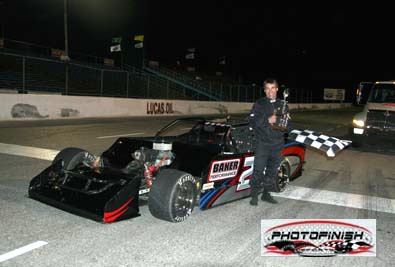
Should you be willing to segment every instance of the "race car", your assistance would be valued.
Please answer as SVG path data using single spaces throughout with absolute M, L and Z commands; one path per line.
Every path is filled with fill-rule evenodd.
M 189 217 L 196 205 L 203 210 L 249 196 L 250 192 L 249 180 L 253 172 L 254 152 L 254 134 L 247 121 L 226 119 L 208 120 L 204 118 L 182 118 L 175 120 L 161 129 L 153 137 L 121 137 L 100 155 L 96 156 L 83 149 L 73 147 L 65 148 L 56 155 L 51 165 L 31 180 L 28 191 L 29 197 L 72 213 L 96 220 L 104 223 L 108 223 L 139 216 L 139 208 L 141 200 L 147 201 L 150 212 L 154 217 L 171 222 L 182 222 Z M 283 157 L 275 185 L 275 191 L 280 192 L 284 190 L 288 183 L 302 174 L 302 168 L 305 161 L 305 144 L 286 140 L 282 153 Z

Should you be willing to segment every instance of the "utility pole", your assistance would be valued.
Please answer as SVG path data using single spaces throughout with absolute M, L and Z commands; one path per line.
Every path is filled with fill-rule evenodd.
M 69 61 L 69 57 L 68 42 L 68 24 L 67 20 L 68 14 L 68 0 L 64 0 L 64 30 L 65 48 L 65 61 Z
M 68 13 L 68 0 L 64 0 L 64 29 L 65 49 L 65 55 L 63 56 L 61 56 L 61 60 L 64 60 L 65 62 L 65 94 L 68 95 L 69 87 L 69 63 L 70 57 L 69 59 L 68 40 L 68 25 L 67 21 Z
M 5 39 L 5 20 L 6 22 L 5 15 L 5 2 L 1 0 L 0 0 L 1 16 L 2 35 L 1 38 L 4 39 Z

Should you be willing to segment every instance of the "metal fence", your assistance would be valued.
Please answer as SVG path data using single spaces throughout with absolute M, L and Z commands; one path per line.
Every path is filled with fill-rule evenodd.
M 17 54 L 21 55 L 37 57 L 43 57 L 52 58 L 52 51 L 54 48 L 46 46 L 24 42 L 16 40 L 8 39 L 1 39 L 4 43 L 4 50 L 12 51 Z M 83 62 L 90 65 L 103 66 L 104 62 L 104 58 L 86 54 L 80 53 L 73 51 L 69 51 L 69 56 L 75 61 Z M 55 50 L 61 51 L 64 49 L 56 49 Z
M 196 79 L 197 74 L 192 75 L 192 74 L 181 71 L 173 70 L 168 67 L 158 66 L 150 66 L 144 68 L 155 73 L 155 71 L 174 78 L 201 90 L 213 95 L 217 96 L 224 101 L 239 102 L 253 102 L 264 95 L 264 91 L 262 86 L 237 84 L 217 80 L 211 80 L 206 77 L 203 79 Z M 316 103 L 323 102 L 323 89 L 314 91 L 302 88 L 287 88 L 290 93 L 288 101 L 292 103 L 310 103 L 314 102 Z M 279 97 L 281 97 L 282 91 L 285 88 L 280 88 Z
M 196 99 L 208 100 L 207 97 L 182 86 L 176 83 L 159 78 L 136 69 L 129 71 L 118 69 L 105 69 L 92 67 L 74 63 L 68 63 L 58 60 L 46 59 L 8 53 L 0 51 L 0 88 L 7 89 L 16 90 L 20 93 L 35 92 L 39 92 L 57 93 L 67 95 L 103 96 L 114 97 L 176 99 Z
M 197 80 L 190 76 L 185 75 L 181 72 L 174 71 L 167 68 L 159 67 L 145 67 L 144 69 L 152 73 L 155 73 L 160 76 L 166 77 L 176 80 L 201 92 L 211 96 L 219 100 L 231 102 L 254 102 L 257 98 L 261 97 L 263 93 L 262 89 L 254 86 L 248 85 L 237 84 L 213 83 L 203 80 Z
M 0 50 L 0 89 L 7 89 L 16 90 L 20 93 L 37 92 L 44 92 L 68 95 L 78 95 L 135 98 L 164 99 L 195 100 L 211 101 L 216 100 L 235 102 L 254 102 L 264 95 L 262 87 L 250 85 L 224 84 L 208 87 L 204 87 L 196 82 L 190 83 L 186 80 L 165 78 L 128 66 L 123 66 L 127 69 L 112 69 L 89 66 L 72 62 L 66 62 L 59 60 L 15 54 L 4 50 Z M 300 103 L 323 102 L 323 90 L 311 91 L 291 88 L 288 100 L 292 103 Z

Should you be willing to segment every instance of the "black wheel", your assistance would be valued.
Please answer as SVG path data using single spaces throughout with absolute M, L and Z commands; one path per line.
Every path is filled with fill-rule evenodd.
M 150 190 L 148 205 L 151 213 L 154 217 L 171 222 L 181 222 L 187 219 L 191 214 L 195 205 L 197 194 L 197 187 L 195 178 L 190 174 L 174 169 L 164 169 L 156 177 Z
M 66 170 L 71 170 L 81 163 L 86 159 L 90 160 L 94 159 L 94 156 L 85 150 L 78 148 L 70 147 L 62 150 L 57 154 L 53 161 L 53 163 L 54 163 L 62 159 L 64 163 L 63 168 Z
M 280 165 L 277 179 L 274 187 L 276 193 L 277 192 L 281 192 L 285 189 L 289 182 L 290 174 L 291 176 L 290 170 L 291 168 L 288 159 L 284 158 L 281 162 Z

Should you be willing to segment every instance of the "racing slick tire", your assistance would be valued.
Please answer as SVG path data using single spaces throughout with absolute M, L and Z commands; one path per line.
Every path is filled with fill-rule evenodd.
M 197 188 L 196 179 L 190 174 L 174 169 L 163 169 L 155 179 L 150 190 L 148 204 L 150 212 L 154 217 L 171 222 L 181 222 L 187 219 L 191 214 L 195 205 L 197 194 Z
M 64 164 L 63 165 L 63 169 L 66 170 L 70 170 L 74 169 L 77 165 L 83 162 L 86 158 L 90 156 L 91 156 L 95 157 L 85 150 L 78 148 L 73 147 L 69 147 L 62 150 L 57 154 L 53 161 L 53 163 L 55 163 L 60 160 L 63 160 Z
M 285 158 L 281 161 L 278 174 L 275 184 L 274 182 L 274 191 L 276 192 L 280 192 L 284 191 L 289 182 L 290 177 L 291 173 L 290 172 L 291 168 L 289 160 L 286 158 Z

